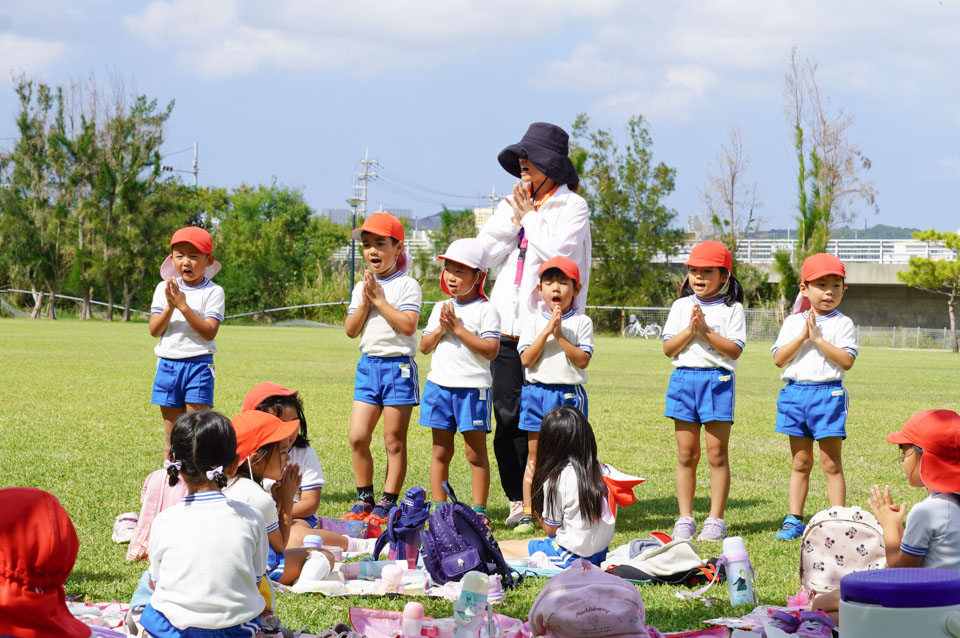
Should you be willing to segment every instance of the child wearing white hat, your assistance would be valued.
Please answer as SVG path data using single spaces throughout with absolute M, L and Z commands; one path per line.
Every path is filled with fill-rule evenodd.
M 490 390 L 492 379 L 490 363 L 498 355 L 500 344 L 500 322 L 497 310 L 488 300 L 483 290 L 488 260 L 487 250 L 477 238 L 455 240 L 439 259 L 445 261 L 441 276 L 441 289 L 453 299 L 435 305 L 421 338 L 420 349 L 423 354 L 433 354 L 430 371 L 422 394 L 419 424 L 432 428 L 433 448 L 430 470 L 430 479 L 433 502 L 439 503 L 447 499 L 441 483 L 448 479 L 456 431 L 463 433 L 466 456 L 471 468 L 473 509 L 485 517 L 490 478 L 486 441 L 486 435 L 491 432 L 491 401 Z

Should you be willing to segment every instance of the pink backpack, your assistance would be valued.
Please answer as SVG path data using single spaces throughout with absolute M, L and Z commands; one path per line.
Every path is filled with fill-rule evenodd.
M 607 573 L 584 559 L 579 559 L 548 582 L 543 588 L 530 609 L 529 622 L 533 635 L 551 638 L 610 637 L 635 638 L 660 638 L 660 632 L 654 628 L 645 626 L 645 615 L 643 601 L 636 587 L 622 578 Z
M 800 570 L 802 588 L 816 594 L 833 591 L 839 588 L 841 578 L 848 573 L 887 567 L 882 528 L 873 514 L 858 507 L 835 506 L 822 511 L 813 516 L 808 523 L 801 541 Z
M 150 527 L 158 514 L 164 510 L 179 502 L 187 490 L 185 482 L 181 480 L 173 487 L 169 486 L 167 472 L 163 469 L 158 469 L 148 475 L 144 482 L 141 493 L 142 506 L 134 532 L 129 544 L 126 560 L 131 561 L 148 558 L 148 547 Z

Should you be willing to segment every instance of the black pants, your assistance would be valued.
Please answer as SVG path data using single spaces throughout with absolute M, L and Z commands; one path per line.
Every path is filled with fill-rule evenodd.
M 494 438 L 494 450 L 499 470 L 501 485 L 509 501 L 521 501 L 523 496 L 522 485 L 527 456 L 527 433 L 519 428 L 520 398 L 524 375 L 519 353 L 517 351 L 518 339 L 510 337 L 501 337 L 499 354 L 491 364 L 493 409 L 497 425 Z

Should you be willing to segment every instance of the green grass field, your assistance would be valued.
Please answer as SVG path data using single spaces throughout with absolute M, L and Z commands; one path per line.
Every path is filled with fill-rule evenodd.
M 162 429 L 158 407 L 148 404 L 156 360 L 145 324 L 3 319 L 0 328 L 0 486 L 32 485 L 55 493 L 70 514 L 80 537 L 80 554 L 66 591 L 96 600 L 128 600 L 146 563 L 126 563 L 125 548 L 109 540 L 115 515 L 138 510 L 142 479 L 161 464 Z M 238 411 L 243 394 L 258 381 L 272 380 L 302 391 L 312 439 L 323 464 L 326 482 L 320 514 L 338 516 L 353 502 L 354 490 L 346 437 L 357 345 L 335 329 L 226 326 L 218 336 L 216 407 L 230 418 Z M 640 502 L 619 512 L 614 546 L 657 530 L 669 532 L 677 512 L 673 480 L 676 458 L 672 427 L 662 415 L 664 394 L 671 367 L 658 342 L 600 337 L 589 373 L 590 418 L 597 436 L 601 459 L 648 480 L 636 489 Z M 776 396 L 781 384 L 767 344 L 748 343 L 737 379 L 737 419 L 731 441 L 732 490 L 726 518 L 731 533 L 744 536 L 757 570 L 761 603 L 780 604 L 798 589 L 798 543 L 779 543 L 772 538 L 785 513 L 790 460 L 786 438 L 773 432 Z M 897 450 L 881 438 L 917 410 L 938 407 L 956 409 L 960 374 L 957 357 L 943 352 L 865 349 L 847 379 L 851 408 L 844 454 L 849 503 L 865 506 L 867 488 L 874 483 L 890 483 L 896 497 L 914 503 L 924 494 L 907 486 L 897 462 Z M 404 600 L 334 598 L 282 595 L 278 612 L 289 627 L 320 630 L 346 618 L 348 605 L 402 608 Z M 702 620 L 731 612 L 725 605 L 709 608 L 675 599 L 673 587 L 641 587 L 650 623 L 664 630 L 692 629 Z M 429 432 L 412 424 L 407 485 L 428 485 Z M 523 619 L 545 580 L 529 579 L 498 608 L 503 613 Z M 469 474 L 459 449 L 451 477 L 458 494 L 469 495 Z M 827 506 L 821 473 L 814 471 L 807 515 Z M 490 503 L 492 519 L 502 520 L 507 509 L 494 469 Z M 707 468 L 703 458 L 696 507 L 701 522 L 708 508 Z M 428 615 L 450 615 L 450 603 L 432 599 L 425 601 Z M 383 446 L 374 446 L 378 472 L 375 484 L 383 484 Z M 703 543 L 701 555 L 717 556 L 720 544 Z M 497 538 L 512 538 L 510 531 L 496 527 Z M 430 364 L 423 356 L 420 369 L 423 380 Z

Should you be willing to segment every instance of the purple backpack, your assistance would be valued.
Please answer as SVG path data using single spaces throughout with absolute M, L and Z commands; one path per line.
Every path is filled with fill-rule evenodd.
M 459 581 L 468 571 L 481 571 L 491 575 L 500 573 L 503 586 L 508 589 L 519 583 L 508 566 L 496 541 L 481 517 L 468 506 L 457 500 L 452 488 L 448 482 L 444 481 L 443 488 L 450 498 L 450 502 L 439 505 L 427 520 L 427 528 L 420 533 L 424 565 L 435 582 L 442 584 L 451 581 Z
M 408 489 L 400 505 L 392 507 L 388 513 L 386 528 L 378 538 L 373 553 L 374 560 L 378 560 L 381 552 L 389 543 L 388 559 L 393 560 L 406 559 L 413 569 L 416 565 L 419 553 L 421 531 L 430 513 L 430 505 L 426 500 L 425 490 L 420 486 Z

